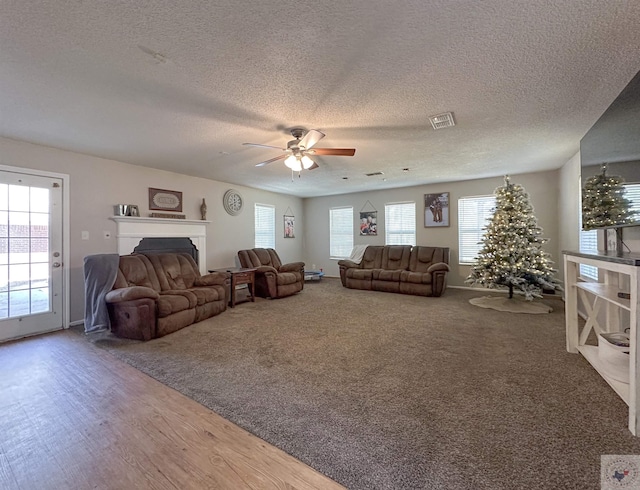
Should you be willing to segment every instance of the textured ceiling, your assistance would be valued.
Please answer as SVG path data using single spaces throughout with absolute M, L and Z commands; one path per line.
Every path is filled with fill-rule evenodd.
M 578 151 L 580 139 L 640 68 L 640 2 L 625 0 L 519 0 L 315 1 L 164 0 L 108 1 L 89 0 L 63 1 L 3 0 L 0 21 L 0 135 L 135 164 L 305 197 L 449 181 L 558 168 Z M 254 164 L 279 155 L 277 150 L 242 146 L 243 141 L 284 147 L 291 138 L 288 128 L 320 129 L 328 135 L 316 147 L 355 147 L 355 157 L 317 156 L 320 167 L 294 178 L 281 161 L 257 169 Z M 434 132 L 427 116 L 452 110 L 457 126 Z M 365 173 L 384 171 L 383 177 L 365 177 Z

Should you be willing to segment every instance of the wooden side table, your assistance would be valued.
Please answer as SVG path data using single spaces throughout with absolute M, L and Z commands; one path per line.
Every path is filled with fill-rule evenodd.
M 255 285 L 255 274 L 256 268 L 228 268 L 226 269 L 221 269 L 209 270 L 209 272 L 214 272 L 219 271 L 228 272 L 231 274 L 230 287 L 230 296 L 229 305 L 232 309 L 236 304 L 247 301 L 255 302 L 254 283 Z M 241 301 L 237 301 L 236 294 L 236 286 L 242 285 L 246 284 L 250 294 L 250 299 Z

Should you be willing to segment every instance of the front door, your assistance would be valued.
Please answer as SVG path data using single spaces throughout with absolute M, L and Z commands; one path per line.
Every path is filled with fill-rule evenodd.
M 63 328 L 62 202 L 62 179 L 0 170 L 0 341 L 32 335 Z

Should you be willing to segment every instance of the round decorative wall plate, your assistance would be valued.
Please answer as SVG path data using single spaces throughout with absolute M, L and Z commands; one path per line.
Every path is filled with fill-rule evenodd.
M 234 216 L 240 213 L 243 207 L 243 199 L 239 192 L 233 189 L 229 189 L 224 195 L 223 200 L 223 204 L 224 208 L 228 214 Z

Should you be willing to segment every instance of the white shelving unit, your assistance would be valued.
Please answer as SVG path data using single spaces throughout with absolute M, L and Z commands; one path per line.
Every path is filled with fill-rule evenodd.
M 587 253 L 564 251 L 565 288 L 566 300 L 565 310 L 566 320 L 566 347 L 568 352 L 581 354 L 607 382 L 629 407 L 628 429 L 635 435 L 640 435 L 640 357 L 638 350 L 640 320 L 638 316 L 640 280 L 640 255 L 623 253 Z M 623 331 L 630 328 L 629 383 L 624 383 L 611 377 L 606 365 L 598 357 L 598 347 L 586 344 L 590 332 L 601 333 Z M 581 282 L 578 268 L 581 264 L 598 267 L 601 282 Z M 578 296 L 582 301 L 588 317 L 581 331 L 578 320 Z M 630 293 L 630 299 L 618 298 L 618 292 Z

